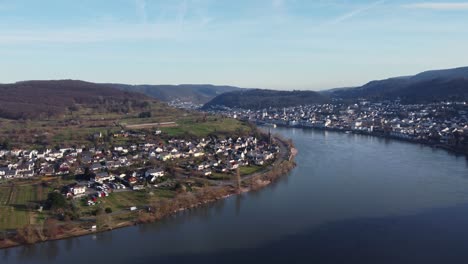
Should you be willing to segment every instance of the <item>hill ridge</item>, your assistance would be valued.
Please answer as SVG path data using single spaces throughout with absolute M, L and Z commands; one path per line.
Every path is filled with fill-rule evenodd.
M 252 89 L 250 90 L 245 90 L 225 93 L 218 96 L 203 106 L 203 109 L 207 109 L 219 107 L 241 108 L 258 109 L 273 107 L 286 107 L 303 104 L 324 103 L 329 101 L 328 97 L 314 91 L 295 90 L 291 91 L 285 91 L 262 89 Z
M 468 67 L 458 67 L 458 68 L 438 70 L 432 70 L 426 71 L 410 76 L 395 77 L 379 80 L 374 80 L 367 83 L 362 86 L 343 90 L 333 90 L 322 92 L 334 98 L 349 99 L 356 99 L 360 98 L 382 100 L 390 99 L 390 100 L 398 98 L 408 103 L 425 103 L 433 101 L 448 100 L 464 100 L 468 99 Z
M 104 85 L 78 80 L 37 80 L 23 81 L 10 84 L 0 84 L 0 117 L 10 119 L 33 119 L 49 117 L 60 115 L 72 107 L 84 106 L 114 112 L 124 112 L 129 111 L 129 108 L 144 108 L 145 101 L 154 101 L 154 99 L 142 94 L 133 92 L 123 91 Z

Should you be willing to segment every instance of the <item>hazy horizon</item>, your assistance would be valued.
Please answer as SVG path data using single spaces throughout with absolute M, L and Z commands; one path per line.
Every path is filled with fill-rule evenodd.
M 465 51 L 468 44 L 468 2 L 458 1 L 345 1 L 325 1 L 275 0 L 241 1 L 186 0 L 174 1 L 125 0 L 111 1 L 54 1 L 0 0 L 0 49 L 2 78 L 0 84 L 27 80 L 76 79 L 101 83 L 150 84 L 204 84 L 229 85 L 249 88 L 315 90 L 359 86 L 373 80 L 415 74 L 428 70 L 454 68 L 466 65 L 468 55 Z

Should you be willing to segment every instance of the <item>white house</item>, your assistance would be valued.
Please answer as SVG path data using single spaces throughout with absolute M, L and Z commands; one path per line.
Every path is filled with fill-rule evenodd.
M 74 186 L 71 191 L 72 191 L 73 195 L 76 196 L 84 194 L 86 191 L 86 186 L 82 185 L 83 186 L 76 185 L 78 186 Z
M 115 180 L 115 176 L 106 172 L 100 172 L 102 173 L 97 173 L 94 179 L 95 182 L 102 183 L 105 181 L 111 181 Z
M 160 169 L 150 169 L 145 172 L 145 177 L 161 177 L 165 175 L 164 170 Z

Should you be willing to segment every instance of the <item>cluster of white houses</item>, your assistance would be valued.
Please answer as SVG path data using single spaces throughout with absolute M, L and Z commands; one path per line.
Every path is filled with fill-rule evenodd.
M 18 149 L 8 150 L 0 150 L 0 179 L 6 179 L 53 175 L 86 174 L 92 175 L 92 181 L 97 183 L 112 182 L 118 179 L 124 180 L 130 184 L 136 184 L 144 180 L 154 182 L 156 178 L 164 176 L 165 172 L 165 162 L 178 160 L 181 167 L 195 175 L 210 175 L 212 171 L 225 172 L 236 169 L 240 166 L 257 165 L 262 165 L 274 158 L 275 153 L 279 151 L 279 147 L 266 141 L 260 141 L 255 137 L 224 138 L 210 138 L 195 140 L 172 139 L 167 141 L 149 142 L 134 144 L 113 146 L 105 149 L 97 148 L 88 148 L 84 146 L 77 148 L 47 149 L 42 151 Z M 147 162 L 152 160 L 161 165 L 156 168 L 147 165 Z M 136 166 L 140 169 L 124 173 L 115 173 Z M 81 188 L 69 190 L 74 194 L 81 193 Z

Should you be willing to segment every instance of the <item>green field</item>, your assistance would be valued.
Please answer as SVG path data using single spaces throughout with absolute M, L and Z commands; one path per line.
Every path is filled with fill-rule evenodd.
M 248 166 L 240 167 L 239 169 L 242 176 L 247 175 L 249 175 L 260 171 L 265 168 L 262 166 L 258 166 L 254 165 L 252 166 Z
M 217 173 L 213 172 L 212 175 L 208 176 L 207 178 L 211 180 L 231 180 L 229 179 L 233 178 L 233 176 L 232 174 L 222 173 Z
M 10 187 L 0 187 L 0 206 L 4 206 L 7 205 L 9 197 L 10 191 Z
M 15 207 L 11 206 L 0 206 L 0 230 L 16 229 L 16 228 L 24 226 L 30 223 L 29 220 L 30 222 L 29 212 L 22 210 L 17 210 Z
M 39 182 L 17 184 L 10 186 L 5 184 L 0 187 L 0 230 L 10 229 L 14 229 L 36 221 L 35 216 L 37 215 L 35 211 L 36 206 L 38 206 L 40 201 L 46 200 L 47 196 L 51 189 L 50 187 L 43 187 Z
M 27 224 L 30 222 L 29 211 L 27 205 L 35 200 L 34 186 L 30 185 L 24 185 L 26 186 L 3 187 L 0 188 L 0 230 L 9 229 L 13 229 Z
M 145 191 L 128 191 L 112 193 L 107 197 L 99 198 L 100 206 L 104 208 L 110 207 L 114 213 L 115 211 L 126 210 L 133 206 L 140 208 L 148 205 L 151 197 L 168 198 L 173 198 L 176 192 L 168 190 L 157 189 L 150 192 L 154 193 L 152 195 Z M 81 208 L 84 213 L 88 212 L 89 213 L 96 209 L 96 206 L 88 206 L 81 203 Z

